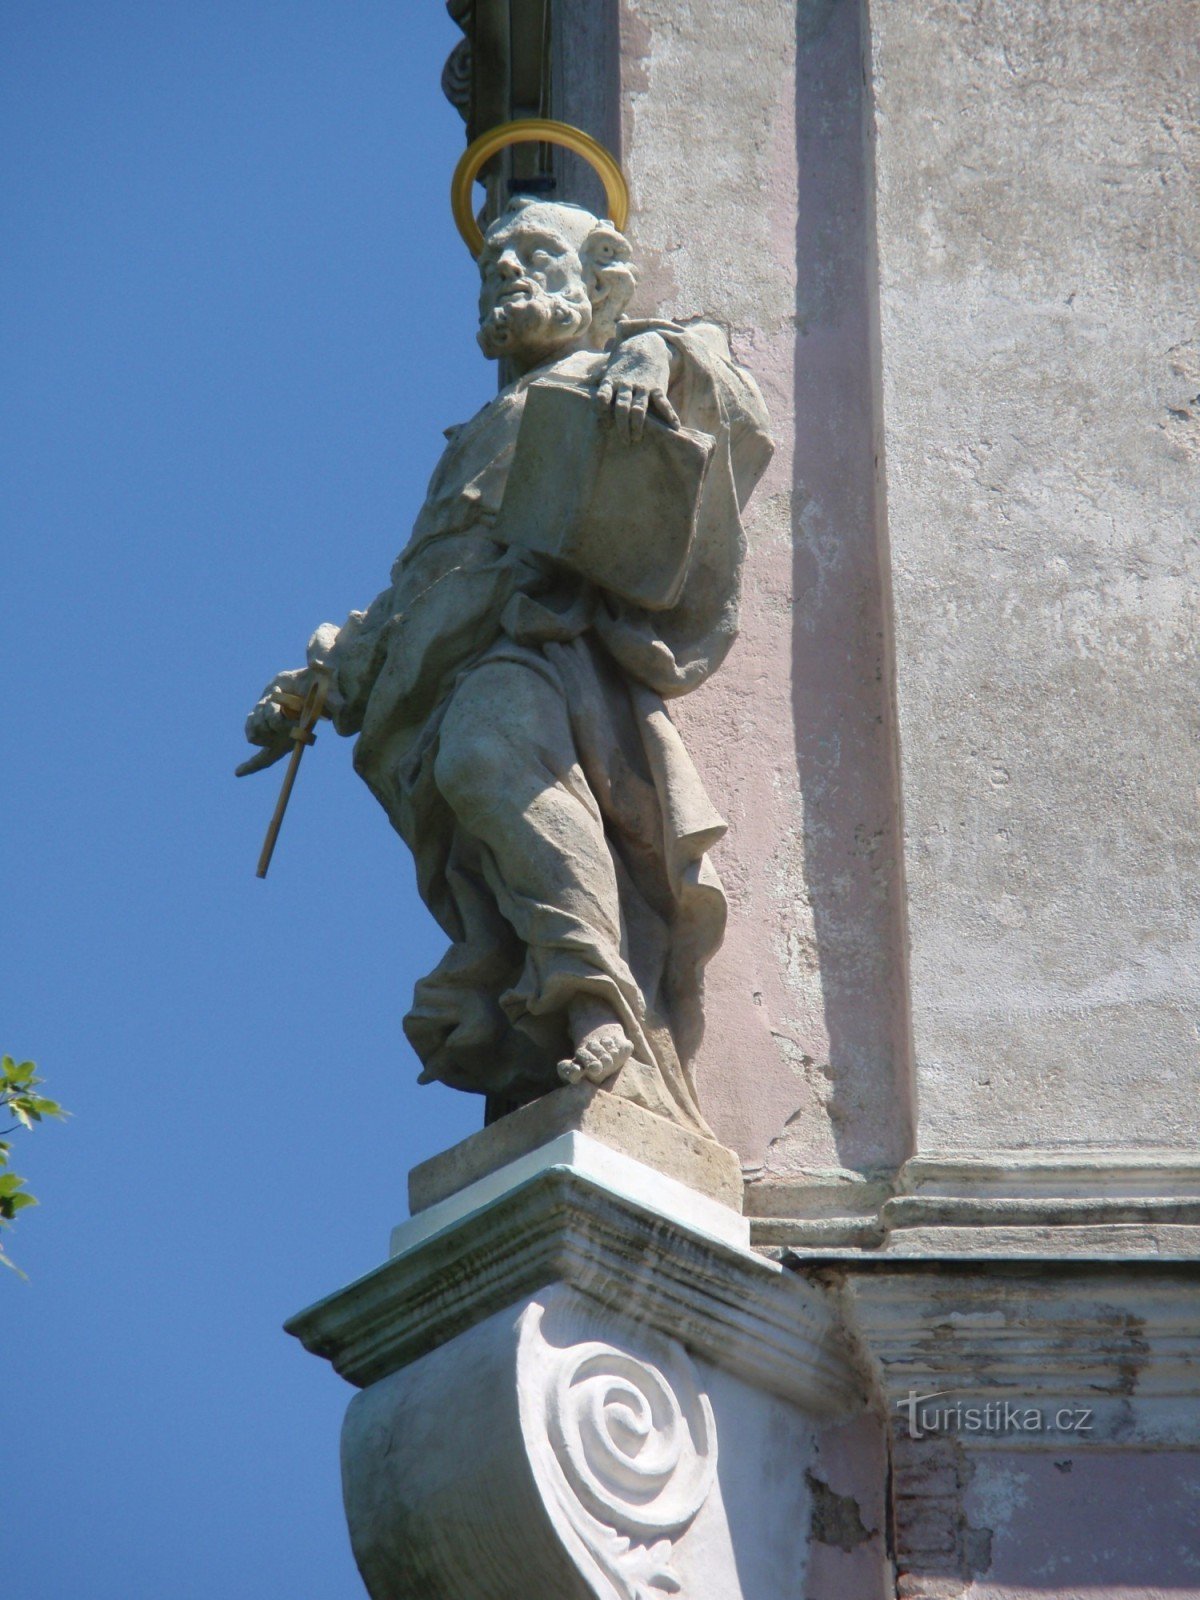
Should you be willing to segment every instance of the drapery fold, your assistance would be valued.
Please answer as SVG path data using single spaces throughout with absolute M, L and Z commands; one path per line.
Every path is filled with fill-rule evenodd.
M 328 660 L 338 692 L 338 731 L 359 734 L 354 763 L 414 852 L 421 895 L 452 943 L 436 970 L 418 983 L 405 1028 L 428 1077 L 487 1093 L 497 1105 L 518 1104 L 555 1086 L 554 1062 L 569 1051 L 565 1011 L 579 994 L 603 999 L 625 1027 L 635 1052 L 613 1087 L 649 1108 L 707 1133 L 686 1063 L 701 1037 L 703 969 L 724 934 L 725 898 L 707 853 L 725 830 L 666 707 L 666 699 L 698 687 L 722 663 L 736 635 L 744 541 L 739 512 L 771 455 L 765 411 L 753 380 L 732 361 L 723 332 L 709 323 L 626 322 L 617 339 L 657 331 L 676 356 L 670 398 L 685 425 L 715 438 L 688 568 L 676 605 L 650 613 L 606 593 L 575 572 L 492 537 L 528 389 L 541 379 L 590 383 L 602 372 L 606 356 L 580 351 L 512 384 L 462 428 L 452 429 L 410 543 L 393 568 L 391 587 L 343 626 Z M 519 702 L 541 726 L 503 731 L 526 788 L 495 800 L 513 807 L 506 826 L 457 798 L 473 728 L 463 709 L 478 702 L 483 684 L 491 685 L 503 720 Z

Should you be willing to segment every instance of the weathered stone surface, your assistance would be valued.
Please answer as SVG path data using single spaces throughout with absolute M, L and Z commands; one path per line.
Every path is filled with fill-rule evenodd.
M 883 407 L 894 603 L 921 1153 L 1195 1144 L 1200 1126 L 1200 841 L 1196 795 L 1200 316 L 1196 5 L 1176 0 L 1117 5 L 1056 0 L 900 0 L 870 8 L 876 111 Z
M 1025 1443 L 1038 1442 L 1031 1434 L 1079 1431 L 1081 1444 L 1200 1445 L 1200 1324 L 1195 1317 L 1196 1275 L 1192 1264 L 1062 1264 L 1053 1272 L 1025 1262 L 980 1264 L 967 1262 L 886 1262 L 854 1270 L 846 1278 L 851 1313 L 877 1364 L 895 1426 L 908 1426 L 910 1392 L 949 1391 L 947 1428 L 977 1443 L 993 1441 L 998 1430 L 982 1418 L 972 1424 L 953 1408 L 989 1400 L 1042 1408 L 1041 1424 L 1024 1430 Z M 1091 1408 L 1087 1428 L 1071 1429 L 1053 1413 L 1070 1402 Z
M 861 1266 L 847 1276 L 848 1311 L 871 1349 L 885 1394 L 891 1435 L 892 1501 L 898 1595 L 916 1600 L 963 1595 L 1021 1600 L 1048 1595 L 1194 1594 L 1197 1590 L 1195 1464 L 1200 1435 L 1200 1325 L 1195 1317 L 1196 1267 L 1154 1264 L 1077 1266 L 963 1261 Z
M 569 1131 L 581 1132 L 736 1210 L 741 1210 L 743 1187 L 738 1156 L 702 1136 L 676 1125 L 594 1085 L 580 1084 L 559 1091 L 517 1111 L 413 1168 L 408 1177 L 409 1209 L 416 1214 Z
M 579 207 L 516 198 L 487 230 L 480 254 L 480 347 L 506 362 L 513 381 L 450 438 L 391 583 L 366 610 L 314 634 L 308 667 L 275 677 L 247 719 L 247 737 L 262 750 L 237 770 L 257 772 L 294 749 L 285 701 L 303 700 L 319 670 L 336 730 L 357 737 L 355 765 L 416 857 L 418 889 L 452 943 L 433 973 L 419 980 L 404 1028 L 428 1079 L 486 1095 L 494 1116 L 584 1078 L 708 1136 L 689 1066 L 703 1028 L 702 971 L 723 937 L 727 902 L 707 854 L 725 830 L 665 704 L 696 689 L 720 667 L 736 636 L 744 535 L 739 515 L 772 453 L 763 401 L 752 377 L 733 360 L 724 331 L 710 322 L 633 321 L 622 316 L 635 282 L 629 242 L 608 222 Z
M 637 1309 L 637 1318 L 757 1386 L 795 1401 L 818 1416 L 852 1413 L 863 1397 L 862 1356 L 827 1297 L 751 1251 L 743 1238 L 724 1237 L 705 1223 L 710 1201 L 628 1158 L 593 1145 L 612 1165 L 554 1163 L 529 1175 L 518 1161 L 508 1170 L 508 1184 L 467 1210 L 453 1197 L 395 1230 L 389 1262 L 288 1321 L 288 1330 L 358 1387 L 377 1381 L 510 1304 L 555 1283 L 567 1283 L 609 1310 Z M 643 1183 L 629 1183 L 616 1168 L 638 1165 Z M 743 1230 L 745 1221 L 729 1208 L 716 1208 Z M 444 1219 L 428 1222 L 444 1206 Z
M 350 1405 L 343 1436 L 344 1485 L 352 1544 L 372 1600 L 423 1600 L 434 1594 L 465 1600 L 523 1600 L 532 1593 L 570 1600 L 641 1600 L 679 1592 L 697 1600 L 773 1600 L 804 1580 L 811 1541 L 830 1532 L 813 1501 L 833 1498 L 822 1481 L 795 1468 L 821 1466 L 819 1430 L 801 1412 L 690 1356 L 677 1340 L 650 1332 L 631 1314 L 607 1312 L 571 1290 L 555 1288 L 521 1302 L 361 1393 Z M 872 1538 L 848 1495 L 845 1522 L 861 1545 Z M 884 1596 L 884 1565 L 876 1553 L 873 1584 L 860 1585 L 857 1596 Z
M 908 1155 L 901 881 L 892 856 L 899 790 L 890 777 L 885 558 L 894 557 L 913 996 L 924 1152 L 1152 1144 L 1195 1141 L 1197 839 L 1193 750 L 1197 358 L 1194 5 L 1158 0 L 1147 7 L 1031 3 L 752 6 L 625 0 L 621 32 L 625 154 L 646 262 L 642 306 L 683 296 L 717 308 L 761 377 L 783 444 L 750 517 L 747 624 L 724 677 L 680 711 L 717 801 L 734 826 L 720 856 L 731 899 L 730 937 L 709 973 L 712 1021 L 700 1062 L 720 1136 L 772 1176 L 838 1165 L 870 1172 Z M 702 209 L 720 219 L 721 251 L 694 249 L 685 221 Z M 875 464 L 888 475 L 888 542 Z M 772 71 L 747 79 L 746 59 L 770 60 Z M 876 321 L 875 229 L 883 310 Z

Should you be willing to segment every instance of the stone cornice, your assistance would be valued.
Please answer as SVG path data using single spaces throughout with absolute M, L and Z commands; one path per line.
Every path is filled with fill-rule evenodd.
M 751 1252 L 698 1233 L 571 1170 L 552 1167 L 290 1320 L 286 1328 L 357 1387 L 372 1384 L 486 1318 L 553 1283 L 567 1283 L 608 1309 L 618 1309 L 681 1341 L 691 1352 L 823 1416 L 859 1405 L 865 1393 L 861 1359 L 840 1326 L 836 1306 L 823 1292 Z
M 901 1169 L 896 1184 L 897 1195 L 948 1196 L 1007 1199 L 1129 1199 L 1200 1201 L 1200 1160 L 1190 1151 L 1166 1148 L 1127 1149 L 1095 1148 L 1088 1149 L 1036 1150 L 970 1154 L 947 1152 L 912 1156 Z
M 843 1282 L 847 1314 L 869 1350 L 879 1383 L 893 1409 L 911 1391 L 1036 1404 L 1070 1400 L 1088 1407 L 1095 1417 L 1094 1438 L 1156 1437 L 1160 1442 L 1197 1437 L 1200 1426 L 1200 1315 L 1200 1267 L 1149 1264 L 1063 1264 L 1031 1268 L 1018 1263 L 881 1262 L 869 1265 L 861 1261 L 846 1266 Z
M 754 1244 L 816 1258 L 828 1255 L 900 1257 L 1193 1260 L 1200 1251 L 1200 1162 L 1188 1152 L 1168 1149 L 993 1152 L 984 1155 L 930 1154 L 911 1158 L 891 1181 L 834 1172 L 752 1182 L 746 1190 Z

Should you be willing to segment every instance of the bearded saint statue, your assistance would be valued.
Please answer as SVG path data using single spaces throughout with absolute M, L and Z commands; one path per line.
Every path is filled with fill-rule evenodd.
M 589 1080 L 709 1137 L 687 1064 L 702 1035 L 702 971 L 723 937 L 726 900 L 707 853 L 725 831 L 664 703 L 699 687 L 722 663 L 736 636 L 744 542 L 739 513 L 772 453 L 763 401 L 752 378 L 733 361 L 724 332 L 709 322 L 636 321 L 623 316 L 636 282 L 628 241 L 609 223 L 576 206 L 516 198 L 486 232 L 481 256 L 480 345 L 488 358 L 504 358 L 511 381 L 467 423 L 452 430 L 409 541 L 380 596 L 342 625 L 317 629 L 305 668 L 276 677 L 247 719 L 247 738 L 263 750 L 237 770 L 258 771 L 293 749 L 280 695 L 304 695 L 316 670 L 328 675 L 326 710 L 339 734 L 358 736 L 353 763 L 413 852 L 421 896 L 452 943 L 434 971 L 418 981 L 404 1029 L 430 1079 L 487 1095 L 488 1121 L 565 1083 Z M 662 550 L 661 530 L 682 513 L 690 532 L 677 572 L 652 596 L 605 577 L 604 562 L 532 548 L 522 529 L 566 490 L 586 498 L 585 515 L 624 571 Z M 581 396 L 609 471 L 598 478 L 569 436 L 518 443 L 530 397 L 546 385 Z M 671 473 L 656 469 L 689 439 L 704 441 L 706 465 L 690 506 L 676 507 Z M 505 512 L 506 485 L 524 512 Z

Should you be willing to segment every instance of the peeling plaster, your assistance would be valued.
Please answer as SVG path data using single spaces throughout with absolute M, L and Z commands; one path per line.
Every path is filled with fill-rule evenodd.
M 811 1537 L 819 1542 L 836 1547 L 848 1553 L 875 1536 L 876 1530 L 867 1528 L 863 1523 L 859 1505 L 853 1496 L 835 1493 L 828 1485 L 810 1471 L 805 1476 L 812 1495 Z

